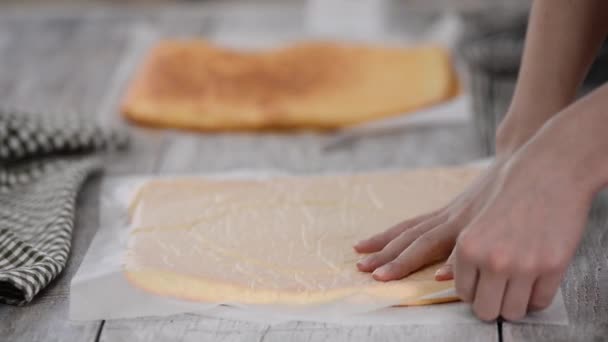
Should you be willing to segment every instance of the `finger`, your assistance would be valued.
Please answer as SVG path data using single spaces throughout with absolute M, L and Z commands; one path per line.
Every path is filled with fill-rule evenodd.
M 455 258 L 455 254 L 453 249 L 452 247 L 452 251 L 446 262 L 436 271 L 435 276 L 435 280 L 440 281 L 452 280 L 454 278 L 453 271 L 453 263 Z
M 456 291 L 461 300 L 465 302 L 471 302 L 473 301 L 476 288 L 478 282 L 479 274 L 476 264 L 472 261 L 464 257 L 462 251 L 457 241 L 453 254 L 454 254 L 452 264 Z
M 391 241 L 405 231 L 427 220 L 436 215 L 439 211 L 436 211 L 407 220 L 396 225 L 381 233 L 375 235 L 368 239 L 362 240 L 355 244 L 354 249 L 359 253 L 371 253 L 380 251 Z
M 359 262 L 357 266 L 361 271 L 370 272 L 387 263 L 393 260 L 422 234 L 442 223 L 447 218 L 444 216 L 436 216 L 410 229 L 405 231 L 396 238 L 389 242 L 381 251 L 368 256 Z
M 548 307 L 552 303 L 561 283 L 563 275 L 560 273 L 555 274 L 542 276 L 536 280 L 533 286 L 532 291 L 528 305 L 529 310 L 534 311 L 542 310 Z
M 500 314 L 505 320 L 514 321 L 524 318 L 526 314 L 534 283 L 534 278 L 523 276 L 521 277 L 511 278 L 507 284 Z
M 475 291 L 473 303 L 473 311 L 478 318 L 484 321 L 493 321 L 500 315 L 503 298 L 507 280 L 506 276 L 501 274 L 481 269 L 478 283 Z
M 389 263 L 374 271 L 373 276 L 376 280 L 385 281 L 400 279 L 408 275 L 424 266 L 438 261 L 444 259 L 452 248 L 454 238 L 449 229 L 440 226 L 429 231 L 422 235 L 417 239 L 396 258 Z

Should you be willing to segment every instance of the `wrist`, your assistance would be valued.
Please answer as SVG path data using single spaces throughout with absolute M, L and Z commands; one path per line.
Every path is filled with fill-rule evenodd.
M 496 157 L 505 157 L 513 155 L 525 143 L 525 139 L 520 136 L 512 129 L 502 124 L 497 127 L 496 133 L 495 143 Z
M 607 184 L 608 178 L 608 143 L 608 136 L 605 131 L 608 125 L 601 125 L 602 121 L 606 122 L 606 118 L 598 117 L 590 121 L 591 113 L 579 113 L 582 115 L 576 116 L 572 116 L 563 119 L 565 128 L 569 132 L 568 139 L 564 139 L 561 144 L 563 149 L 568 151 L 573 168 L 573 176 L 580 180 L 587 190 L 594 195 L 602 189 Z
M 543 130 L 511 156 L 504 165 L 501 171 L 506 179 L 514 180 L 523 178 L 528 179 L 535 185 L 528 190 L 532 193 L 539 191 L 545 191 L 552 188 L 557 189 L 563 193 L 567 193 L 572 204 L 584 206 L 588 204 L 594 193 L 593 188 L 585 177 L 581 177 L 575 165 L 572 153 L 565 150 L 555 142 L 548 129 Z
M 549 172 L 555 173 L 558 178 L 560 186 L 572 187 L 574 191 L 586 197 L 592 197 L 605 185 L 608 178 L 608 156 L 605 152 L 608 145 L 605 133 L 597 129 L 599 120 L 588 113 L 581 112 L 577 113 L 564 112 L 549 121 L 530 142 L 526 148 L 537 151 L 537 163 L 546 165 Z
M 516 153 L 535 133 L 536 129 L 531 129 L 530 125 L 522 124 L 522 119 L 515 114 L 509 113 L 497 128 L 495 142 L 497 157 L 504 156 L 510 156 Z
M 512 155 L 535 136 L 537 132 L 559 112 L 563 106 L 555 104 L 565 102 L 555 100 L 545 104 L 517 101 L 514 99 L 505 117 L 497 128 L 495 145 L 497 155 L 501 154 Z

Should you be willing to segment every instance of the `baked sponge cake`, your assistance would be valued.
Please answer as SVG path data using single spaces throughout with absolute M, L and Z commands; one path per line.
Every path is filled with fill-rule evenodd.
M 165 40 L 158 43 L 151 49 L 130 83 L 122 104 L 122 111 L 125 117 L 136 123 L 161 127 L 209 131 L 235 130 L 298 129 L 335 129 L 372 120 L 401 114 L 448 100 L 459 92 L 457 78 L 448 52 L 441 47 L 427 46 L 408 48 L 386 47 L 326 42 L 305 42 L 271 50 L 255 51 L 241 51 L 218 46 L 203 40 Z
M 266 180 L 208 180 L 196 178 L 151 181 L 143 186 L 133 204 L 132 228 L 124 270 L 127 279 L 133 286 L 158 295 L 187 300 L 217 303 L 303 305 L 323 304 L 358 295 L 402 305 L 422 305 L 458 300 L 450 295 L 423 301 L 424 296 L 452 288 L 453 281 L 434 281 L 434 273 L 442 260 L 429 260 L 431 265 L 401 280 L 386 282 L 375 281 L 370 274 L 358 271 L 355 264 L 362 256 L 351 248 L 355 242 L 387 228 L 409 217 L 429 211 L 445 204 L 479 173 L 476 169 L 457 168 L 336 176 L 285 178 Z

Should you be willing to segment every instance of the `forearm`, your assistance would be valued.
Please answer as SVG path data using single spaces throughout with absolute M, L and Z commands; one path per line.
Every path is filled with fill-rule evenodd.
M 576 93 L 608 31 L 608 21 L 606 17 L 608 10 L 608 1 L 602 0 L 536 0 L 532 8 L 522 63 L 513 100 L 506 116 L 498 131 L 497 138 L 497 152 L 511 152 L 517 149 L 536 133 L 544 123 L 574 100 Z

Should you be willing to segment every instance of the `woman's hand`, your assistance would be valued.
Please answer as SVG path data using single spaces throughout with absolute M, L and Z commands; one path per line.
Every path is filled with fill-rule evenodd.
M 543 309 L 551 303 L 567 267 L 581 239 L 591 202 L 596 192 L 608 183 L 608 137 L 605 133 L 606 119 L 604 110 L 608 97 L 608 85 L 577 103 L 549 122 L 529 141 L 508 158 L 500 159 L 467 190 L 446 207 L 435 212 L 407 221 L 357 245 L 356 251 L 372 253 L 357 266 L 364 271 L 374 271 L 374 279 L 389 280 L 401 278 L 425 265 L 445 258 L 453 250 L 449 259 L 453 265 L 456 289 L 462 300 L 472 303 L 474 313 L 483 320 L 492 320 L 500 316 L 510 320 L 521 319 L 528 310 Z
M 559 142 L 547 137 L 529 143 L 511 158 L 498 160 L 463 193 L 442 209 L 404 222 L 357 244 L 354 249 L 361 253 L 372 253 L 356 265 L 361 271 L 372 272 L 375 279 L 383 281 L 400 279 L 424 266 L 444 259 L 450 255 L 447 263 L 436 274 L 437 280 L 451 279 L 454 274 L 457 292 L 463 301 L 472 303 L 473 311 L 481 320 L 493 320 L 500 316 L 509 320 L 521 319 L 529 310 L 544 309 L 551 303 L 567 267 L 580 241 L 593 194 L 592 189 L 573 173 L 569 158 L 550 152 Z
M 560 120 L 540 131 L 538 135 L 517 152 L 504 166 L 498 178 L 493 195 L 487 199 L 487 205 L 463 231 L 458 238 L 454 252 L 454 270 L 457 293 L 464 301 L 472 303 L 473 310 L 478 317 L 484 320 L 493 320 L 500 316 L 509 320 L 523 319 L 528 310 L 543 309 L 550 304 L 561 282 L 564 273 L 580 242 L 593 196 L 597 188 L 592 171 L 584 167 L 585 163 L 592 168 L 595 164 L 589 156 L 594 144 L 600 149 L 599 140 L 579 136 L 577 122 Z
M 361 241 L 354 246 L 355 250 L 360 253 L 372 253 L 357 264 L 358 269 L 365 272 L 373 272 L 373 277 L 378 280 L 387 281 L 402 278 L 424 266 L 441 260 L 445 260 L 452 251 L 459 233 L 478 215 L 493 193 L 499 176 L 503 167 L 508 159 L 505 155 L 498 158 L 482 175 L 461 194 L 445 207 L 434 212 L 425 214 L 403 222 L 389 229 L 366 240 Z M 437 280 L 452 279 L 451 267 L 448 263 L 437 272 Z
M 497 133 L 495 161 L 462 193 L 443 208 L 405 221 L 383 232 L 357 243 L 353 248 L 360 253 L 372 253 L 357 264 L 359 270 L 365 272 L 373 272 L 373 276 L 376 280 L 387 281 L 402 278 L 424 266 L 446 259 L 452 252 L 459 234 L 480 212 L 489 199 L 493 192 L 502 168 L 517 151 L 531 136 L 535 132 L 523 134 L 516 124 L 519 113 L 509 112 L 505 117 L 517 119 L 506 120 L 500 127 Z M 447 261 L 436 273 L 436 280 L 453 280 L 452 256 Z

